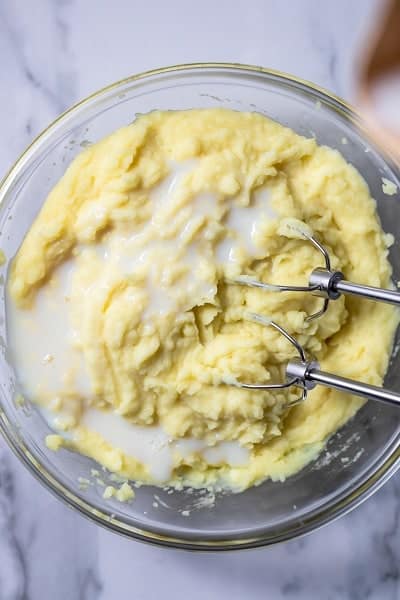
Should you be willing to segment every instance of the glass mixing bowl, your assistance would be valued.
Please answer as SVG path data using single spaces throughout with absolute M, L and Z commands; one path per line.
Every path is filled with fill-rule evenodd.
M 40 413 L 27 401 L 20 398 L 13 368 L 8 359 L 4 290 L 1 286 L 1 334 L 0 428 L 9 445 L 39 480 L 68 504 L 105 527 L 134 538 L 164 545 L 194 549 L 230 549 L 270 544 L 304 534 L 345 513 L 371 494 L 394 473 L 400 462 L 400 423 L 395 408 L 372 402 L 367 403 L 350 422 L 332 437 L 318 459 L 284 482 L 267 481 L 240 494 L 220 493 L 212 497 L 191 489 L 172 493 L 153 487 L 144 486 L 136 490 L 136 497 L 132 504 L 103 499 L 104 484 L 110 476 L 91 460 L 65 449 L 54 453 L 46 448 L 44 440 L 50 429 Z M 387 196 L 382 193 L 382 176 L 400 184 L 400 170 L 373 145 L 359 126 L 357 116 L 343 101 L 312 85 L 289 76 L 256 67 L 220 64 L 197 64 L 173 67 L 134 76 L 103 89 L 66 112 L 38 137 L 19 159 L 0 186 L 0 245 L 8 259 L 13 257 L 48 193 L 64 172 L 68 164 L 86 145 L 133 121 L 138 114 L 155 110 L 222 107 L 263 113 L 305 136 L 315 136 L 319 142 L 338 149 L 364 176 L 377 203 L 384 230 L 393 234 L 396 240 L 390 251 L 395 283 L 400 279 L 400 195 Z M 400 392 L 400 356 L 397 352 L 400 343 L 398 334 L 385 385 Z

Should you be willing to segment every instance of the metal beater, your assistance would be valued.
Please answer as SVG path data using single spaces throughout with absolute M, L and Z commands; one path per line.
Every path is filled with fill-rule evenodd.
M 304 350 L 297 340 L 282 327 L 268 318 L 258 314 L 249 313 L 248 318 L 264 326 L 271 326 L 281 333 L 294 347 L 299 356 L 289 361 L 286 366 L 286 381 L 281 383 L 263 384 L 246 384 L 227 378 L 222 383 L 248 389 L 261 390 L 285 389 L 294 386 L 301 388 L 302 392 L 299 398 L 289 403 L 288 406 L 292 406 L 306 399 L 308 391 L 312 389 L 317 385 L 321 385 L 368 399 L 375 400 L 394 405 L 400 406 L 400 394 L 383 388 L 363 383 L 322 371 L 318 362 L 307 358 Z M 348 294 L 367 299 L 384 302 L 400 306 L 400 292 L 356 284 L 345 280 L 342 272 L 331 270 L 331 262 L 328 252 L 316 238 L 301 230 L 301 235 L 313 244 L 324 257 L 325 267 L 314 269 L 310 275 L 308 286 L 273 285 L 246 277 L 241 277 L 229 281 L 229 283 L 261 288 L 269 292 L 285 292 L 289 291 L 306 292 L 322 297 L 324 301 L 321 310 L 309 316 L 306 320 L 312 320 L 323 315 L 328 308 L 330 301 L 338 299 L 341 294 Z
M 395 155 L 399 155 L 399 132 L 384 126 L 377 119 L 371 100 L 374 81 L 381 75 L 395 70 L 400 64 L 400 1 L 388 0 L 381 8 L 382 14 L 378 16 L 375 35 L 369 35 L 370 48 L 362 65 L 359 94 L 360 104 L 369 119 L 369 124 L 375 137 Z M 261 324 L 274 327 L 294 346 L 298 354 L 298 358 L 289 361 L 286 367 L 286 382 L 267 385 L 248 384 L 237 382 L 231 384 L 250 389 L 281 389 L 296 385 L 302 389 L 302 396 L 289 405 L 295 404 L 305 399 L 308 391 L 318 385 L 322 385 L 369 399 L 400 406 L 400 394 L 374 386 L 362 383 L 321 371 L 317 362 L 313 360 L 307 360 L 304 350 L 297 341 L 279 325 L 260 315 L 253 314 L 248 317 Z M 303 237 L 308 239 L 324 256 L 325 268 L 318 268 L 311 272 L 307 286 L 270 285 L 245 277 L 229 282 L 239 284 L 262 288 L 268 291 L 293 291 L 308 292 L 314 295 L 321 296 L 324 300 L 321 310 L 309 316 L 308 321 L 321 316 L 327 311 L 330 300 L 338 299 L 342 293 L 400 306 L 400 293 L 396 291 L 361 285 L 346 281 L 341 271 L 332 271 L 328 252 L 315 238 L 302 232 Z

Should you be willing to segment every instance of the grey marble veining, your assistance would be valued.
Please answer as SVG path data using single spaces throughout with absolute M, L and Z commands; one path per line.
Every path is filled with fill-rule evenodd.
M 3 66 L 0 77 L 3 136 L 7 141 L 0 150 L 0 163 L 3 170 L 11 164 L 29 141 L 36 135 L 52 120 L 77 100 L 75 58 L 70 43 L 70 28 L 67 19 L 69 2 L 63 1 L 41 0 L 28 10 L 28 3 L 24 0 L 1 0 L 0 5 L 0 50 Z
M 24 554 L 16 534 L 16 525 L 18 517 L 15 511 L 15 493 L 14 476 L 10 459 L 9 453 L 0 447 L 0 558 L 0 584 L 1 596 L 6 600 L 26 597 L 26 563 Z
M 98 534 L 96 526 L 83 519 L 47 492 L 16 460 L 9 450 L 1 446 L 0 453 L 0 600 L 22 600 L 56 598 L 62 600 L 78 599 L 83 600 L 93 600 L 98 597 L 102 587 L 100 575 L 98 571 Z
M 135 580 L 135 590 L 138 598 L 153 598 L 148 590 L 148 582 L 140 575 L 149 569 L 151 564 L 157 575 L 157 590 L 163 590 L 166 598 L 185 598 L 184 591 L 189 592 L 193 600 L 230 598 L 228 600 L 240 600 L 244 598 L 282 600 L 286 599 L 305 600 L 313 599 L 340 600 L 398 600 L 400 593 L 399 583 L 400 551 L 399 517 L 400 481 L 393 480 L 366 503 L 353 513 L 307 537 L 274 547 L 237 553 L 203 555 L 158 549 L 143 546 L 140 551 L 127 540 L 113 541 L 107 533 L 100 531 L 99 557 L 100 571 L 103 576 L 103 593 L 99 598 L 111 600 L 114 594 L 122 593 L 131 580 Z M 118 562 L 111 561 L 117 544 L 121 552 Z
M 0 110 L 3 140 L 0 146 L 0 173 L 4 173 L 30 140 L 66 107 L 99 87 L 138 71 L 169 64 L 196 61 L 219 60 L 260 64 L 296 74 L 351 99 L 354 88 L 354 56 L 363 32 L 373 18 L 377 0 L 339 0 L 330 3 L 317 0 L 228 0 L 193 2 L 182 0 L 159 1 L 107 0 L 0 0 Z M 151 600 L 155 598 L 204 600 L 314 599 L 335 600 L 400 600 L 400 480 L 395 477 L 357 510 L 312 535 L 275 547 L 241 553 L 199 554 L 150 547 L 110 534 L 72 512 L 35 481 L 0 439 L 0 600 L 113 600 L 120 598 Z

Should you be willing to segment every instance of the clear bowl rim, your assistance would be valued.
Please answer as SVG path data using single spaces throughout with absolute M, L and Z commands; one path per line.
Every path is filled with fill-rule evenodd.
M 355 489 L 338 501 L 331 501 L 326 508 L 303 520 L 302 525 L 294 530 L 289 528 L 276 533 L 257 536 L 253 538 L 234 540 L 230 538 L 224 539 L 193 539 L 177 538 L 132 526 L 99 510 L 72 492 L 59 481 L 40 464 L 25 445 L 20 442 L 13 434 L 13 430 L 4 411 L 0 405 L 0 431 L 13 452 L 36 478 L 54 495 L 86 517 L 107 529 L 134 539 L 158 545 L 189 550 L 210 550 L 215 551 L 251 548 L 274 544 L 305 535 L 337 519 L 359 505 L 379 489 L 400 467 L 400 438 L 393 444 L 392 450 L 386 460 Z M 0 182 L 0 203 L 2 203 L 10 185 L 26 162 L 46 136 L 69 117 L 103 95 L 128 84 L 161 75 L 195 70 L 214 69 L 223 71 L 250 72 L 262 74 L 267 78 L 298 87 L 307 92 L 312 92 L 328 100 L 350 121 L 358 125 L 367 139 L 369 138 L 366 128 L 362 126 L 362 120 L 352 105 L 324 88 L 311 82 L 283 72 L 258 66 L 238 63 L 218 62 L 201 62 L 180 64 L 146 71 L 128 77 L 106 86 L 88 96 L 68 109 L 50 123 L 25 149 Z M 396 161 L 374 141 L 374 145 L 390 164 Z

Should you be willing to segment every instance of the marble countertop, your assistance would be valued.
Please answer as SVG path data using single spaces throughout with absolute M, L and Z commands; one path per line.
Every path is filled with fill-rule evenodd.
M 329 3 L 316 0 L 203 0 L 197 3 L 186 0 L 148 0 L 142 3 L 135 0 L 0 0 L 0 109 L 2 128 L 0 151 L 0 173 L 4 173 L 31 139 L 66 107 L 106 84 L 139 71 L 175 63 L 217 60 L 259 64 L 288 72 L 313 81 L 351 100 L 354 89 L 354 59 L 364 30 L 372 22 L 378 0 L 338 0 Z M 52 497 L 19 463 L 0 438 L 0 600 L 112 600 L 119 598 L 150 600 L 157 598 L 203 600 L 313 599 L 336 600 L 400 600 L 400 479 L 395 477 L 356 511 L 307 537 L 271 548 L 226 554 L 197 554 L 152 547 L 116 536 L 87 521 Z

